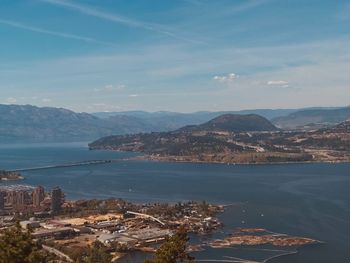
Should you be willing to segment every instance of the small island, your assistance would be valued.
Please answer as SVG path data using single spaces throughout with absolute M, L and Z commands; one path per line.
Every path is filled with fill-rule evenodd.
M 12 171 L 0 170 L 0 180 L 22 180 L 23 178 L 20 173 Z
M 231 234 L 227 237 L 223 239 L 219 240 L 213 240 L 206 244 L 213 248 L 222 248 L 234 246 L 255 246 L 268 245 L 278 247 L 295 247 L 308 245 L 313 244 L 321 243 L 322 242 L 312 239 L 303 237 L 291 236 L 284 234 L 272 232 L 262 228 L 238 228 Z

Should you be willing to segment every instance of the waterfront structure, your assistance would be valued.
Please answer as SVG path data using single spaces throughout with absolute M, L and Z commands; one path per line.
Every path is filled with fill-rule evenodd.
M 40 207 L 42 201 L 44 200 L 45 196 L 45 192 L 43 187 L 41 186 L 39 186 L 35 188 L 32 193 L 33 205 L 33 206 L 37 208 Z
M 56 187 L 52 189 L 51 196 L 51 209 L 53 213 L 56 213 L 60 211 L 61 210 L 62 202 L 62 190 L 58 187 Z

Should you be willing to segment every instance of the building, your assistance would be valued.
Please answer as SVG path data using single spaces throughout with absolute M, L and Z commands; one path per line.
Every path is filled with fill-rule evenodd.
M 3 211 L 5 208 L 5 204 L 6 192 L 4 192 L 0 191 L 0 211 Z
M 108 245 L 112 243 L 116 243 L 129 247 L 134 247 L 137 243 L 138 242 L 136 239 L 119 234 L 115 233 L 113 234 L 101 234 L 97 239 L 97 240 L 106 245 Z
M 33 232 L 32 234 L 33 238 L 44 238 L 42 239 L 49 238 L 56 238 L 58 239 L 74 235 L 76 234 L 73 229 L 74 228 L 66 227 L 61 227 L 63 228 L 45 229 L 38 229 L 38 230 Z
M 32 193 L 33 206 L 37 208 L 39 208 L 41 206 L 41 202 L 44 200 L 45 196 L 45 192 L 43 187 L 41 186 L 39 186 L 35 188 Z
M 58 187 L 56 187 L 52 189 L 51 196 L 51 209 L 53 213 L 57 213 L 57 212 L 61 211 L 62 201 L 62 194 L 63 196 L 62 190 Z
M 20 224 L 23 229 L 30 229 L 39 228 L 40 226 L 40 222 L 38 221 L 24 220 L 26 221 L 21 221 Z
M 130 231 L 128 231 L 122 234 L 124 235 L 137 240 L 139 241 L 150 242 L 157 242 L 163 240 L 167 237 L 171 236 L 173 234 L 171 230 L 166 229 L 162 229 L 155 227 L 151 228 L 146 228 L 138 230 Z
M 99 232 L 97 231 L 102 231 L 106 233 L 112 233 L 121 229 L 122 227 L 122 226 L 119 222 L 113 221 L 109 221 L 107 222 L 102 222 L 94 224 L 86 224 L 85 226 L 89 227 L 92 231 Z
M 16 191 L 11 191 L 7 193 L 6 199 L 6 203 L 12 207 L 12 209 L 16 210 L 20 210 L 24 209 L 27 205 L 31 203 L 31 198 L 28 192 L 24 190 L 17 190 L 19 191 L 14 190 Z

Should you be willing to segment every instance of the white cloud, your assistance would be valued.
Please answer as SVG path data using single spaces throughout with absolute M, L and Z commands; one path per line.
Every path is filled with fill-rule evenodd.
M 238 75 L 234 73 L 232 73 L 225 75 L 221 76 L 217 76 L 219 75 L 213 77 L 214 80 L 222 83 L 229 83 L 235 80 L 239 77 Z
M 139 97 L 139 94 L 130 94 L 129 97 Z
M 290 87 L 289 83 L 288 81 L 280 80 L 271 80 L 267 82 L 267 85 L 274 86 L 278 86 L 283 88 L 287 88 Z
M 23 77 L 19 79 L 16 73 L 0 74 L 0 88 L 4 100 L 8 97 L 16 97 L 8 87 L 22 89 L 26 96 L 46 93 L 48 85 L 56 90 L 54 95 L 48 94 L 43 97 L 54 97 L 56 105 L 83 111 L 95 111 L 86 107 L 98 99 L 110 105 L 116 104 L 126 109 L 143 109 L 153 111 L 160 107 L 167 110 L 188 111 L 206 110 L 209 102 L 218 104 L 218 110 L 243 109 L 261 107 L 277 108 L 282 107 L 301 107 L 327 105 L 348 105 L 350 100 L 349 86 L 350 80 L 349 70 L 350 64 L 350 56 L 346 52 L 350 44 L 350 40 L 344 41 L 335 40 L 296 45 L 238 49 L 232 48 L 209 51 L 204 58 L 202 52 L 175 45 L 159 45 L 155 47 L 145 47 L 136 52 L 128 53 L 122 50 L 111 53 L 106 53 L 29 62 L 21 64 L 18 69 Z M 221 77 L 226 75 L 219 72 L 244 72 L 248 73 L 227 84 L 216 81 L 222 85 L 234 86 L 234 96 L 232 96 L 233 89 L 212 89 L 214 80 L 210 81 L 214 71 Z M 98 97 L 90 95 L 95 86 L 103 88 L 105 84 L 116 84 L 124 79 L 133 91 L 114 92 L 95 93 Z M 279 86 L 267 85 L 268 81 L 279 81 L 277 80 L 289 81 L 290 88 L 283 88 Z M 126 99 L 132 93 L 138 93 L 148 97 L 144 100 Z M 167 68 L 167 74 L 149 75 L 150 70 L 157 71 Z M 188 91 L 197 96 L 199 101 L 194 103 L 188 95 Z M 16 64 L 1 62 L 0 67 L 12 67 Z M 179 69 L 174 76 L 170 70 Z M 174 61 L 170 65 L 164 61 Z M 67 93 L 74 94 L 67 97 Z

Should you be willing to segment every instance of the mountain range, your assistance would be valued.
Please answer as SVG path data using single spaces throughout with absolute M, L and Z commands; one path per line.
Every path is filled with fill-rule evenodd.
M 307 109 L 294 112 L 286 116 L 282 116 L 278 117 L 272 119 L 272 122 L 278 127 L 284 129 L 294 129 L 303 128 L 306 126 L 315 126 L 319 129 L 319 126 L 332 126 L 350 119 L 350 105 L 349 107 L 330 109 Z
M 345 108 L 315 108 L 298 111 L 297 109 L 263 109 L 226 112 L 208 112 L 182 113 L 162 111 L 158 112 L 130 111 L 126 112 L 104 113 L 77 113 L 67 109 L 48 107 L 38 107 L 30 105 L 0 105 L 0 143 L 27 142 L 59 142 L 82 141 L 91 141 L 106 136 L 115 135 L 170 131 L 176 130 L 185 126 L 203 124 L 217 117 L 227 114 L 256 114 L 264 117 L 270 120 L 279 127 L 294 127 L 295 125 L 288 126 L 287 123 L 296 123 L 296 119 L 301 118 L 305 115 L 310 115 L 310 111 L 318 113 L 304 122 L 321 121 L 342 121 L 350 118 L 350 112 L 349 107 Z M 317 114 L 322 117 L 316 118 Z M 332 115 L 337 117 L 328 117 Z

